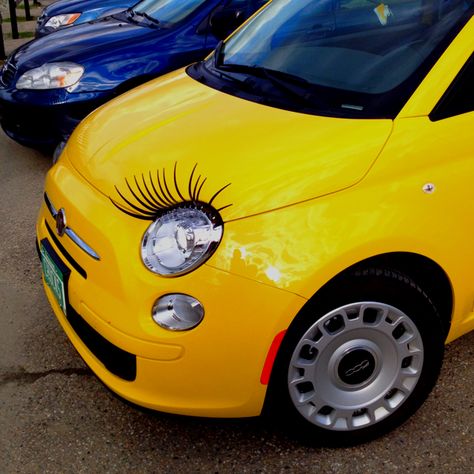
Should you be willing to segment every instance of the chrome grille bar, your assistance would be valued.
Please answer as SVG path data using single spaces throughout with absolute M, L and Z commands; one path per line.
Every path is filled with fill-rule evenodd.
M 65 234 L 82 250 L 90 256 L 96 260 L 100 260 L 100 256 L 81 238 L 68 226 L 67 226 L 65 230 Z M 44 199 L 50 213 L 55 220 L 58 212 L 50 200 L 46 193 L 44 193 Z

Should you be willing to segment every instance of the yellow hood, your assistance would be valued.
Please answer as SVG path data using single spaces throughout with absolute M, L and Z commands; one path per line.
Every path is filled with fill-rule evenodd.
M 182 70 L 146 84 L 116 99 L 92 114 L 78 127 L 69 141 L 65 153 L 79 173 L 100 192 L 120 202 L 118 191 L 132 203 L 137 201 L 125 182 L 126 178 L 137 196 L 143 199 L 137 186 L 148 196 L 156 190 L 160 195 L 159 180 L 165 194 L 179 201 L 200 192 L 199 199 L 208 203 L 214 194 L 230 183 L 212 202 L 216 208 L 232 205 L 223 211 L 224 221 L 245 217 L 338 191 L 353 185 L 363 178 L 378 155 L 391 132 L 392 122 L 388 120 L 363 120 L 332 118 L 308 115 L 273 108 L 241 99 L 215 90 L 192 79 Z

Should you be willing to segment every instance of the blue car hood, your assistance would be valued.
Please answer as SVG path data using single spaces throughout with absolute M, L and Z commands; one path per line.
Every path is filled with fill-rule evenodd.
M 44 9 L 44 13 L 49 17 L 66 13 L 81 13 L 85 11 L 96 9 L 101 9 L 109 7 L 111 9 L 119 7 L 126 8 L 136 3 L 136 1 L 130 0 L 87 0 L 89 1 L 81 0 L 59 0 L 48 6 Z
M 32 68 L 37 67 L 49 62 L 71 61 L 81 64 L 93 64 L 99 55 L 102 62 L 111 62 L 119 59 L 123 51 L 121 47 L 133 45 L 136 53 L 139 41 L 167 34 L 167 30 L 161 30 L 120 20 L 114 17 L 108 17 L 96 21 L 61 30 L 30 42 L 19 48 L 12 58 L 20 73 Z

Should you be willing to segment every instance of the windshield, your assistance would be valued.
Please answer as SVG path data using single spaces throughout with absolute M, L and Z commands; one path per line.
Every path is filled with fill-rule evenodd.
M 472 0 L 389 0 L 385 3 L 375 0 L 273 0 L 256 18 L 226 42 L 214 66 L 228 75 L 251 74 L 259 76 L 262 81 L 271 82 L 280 95 L 284 86 L 295 95 L 305 98 L 306 102 L 328 110 L 336 108 L 356 111 L 369 116 L 390 116 L 401 105 L 393 106 L 408 92 L 407 83 L 413 85 L 413 79 L 426 65 L 428 58 L 434 64 L 433 54 L 441 55 L 440 49 L 456 33 L 472 14 Z
M 138 14 L 142 14 L 157 21 L 164 26 L 169 26 L 177 23 L 183 20 L 195 11 L 202 5 L 208 1 L 206 0 L 144 0 L 133 6 L 133 11 Z

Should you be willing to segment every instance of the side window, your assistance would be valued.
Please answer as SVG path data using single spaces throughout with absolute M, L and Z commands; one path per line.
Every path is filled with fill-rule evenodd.
M 250 0 L 227 0 L 222 2 L 211 14 L 208 23 L 212 34 L 219 39 L 223 39 L 226 37 L 246 20 L 251 13 L 249 10 Z
M 473 54 L 453 82 L 434 109 L 430 115 L 430 119 L 435 121 L 462 114 L 469 112 L 474 111 L 474 54 Z

